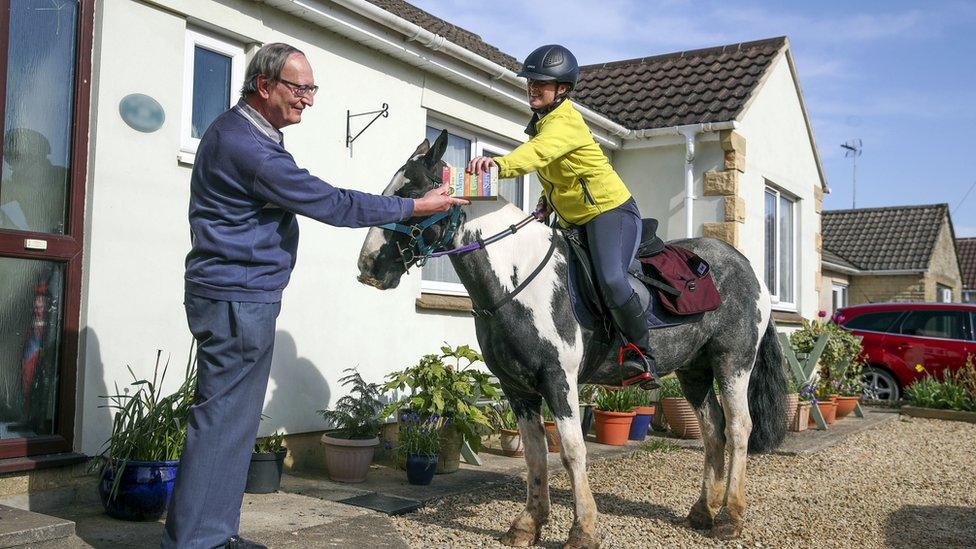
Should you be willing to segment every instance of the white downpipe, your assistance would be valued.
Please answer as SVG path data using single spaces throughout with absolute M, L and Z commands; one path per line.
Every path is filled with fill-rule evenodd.
M 685 211 L 686 238 L 694 238 L 693 212 L 694 198 L 694 162 L 696 151 L 696 135 L 700 130 L 698 125 L 679 127 L 678 132 L 685 137 L 685 163 L 684 167 L 685 189 L 684 205 Z

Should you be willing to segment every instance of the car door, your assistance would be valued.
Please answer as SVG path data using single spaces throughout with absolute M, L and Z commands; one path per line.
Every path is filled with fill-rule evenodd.
M 941 378 L 947 368 L 957 369 L 965 363 L 969 336 L 969 315 L 964 311 L 944 309 L 917 309 L 910 311 L 901 321 L 896 330 L 886 336 L 883 342 L 886 352 L 890 357 L 896 359 L 913 380 L 921 379 L 926 373 Z

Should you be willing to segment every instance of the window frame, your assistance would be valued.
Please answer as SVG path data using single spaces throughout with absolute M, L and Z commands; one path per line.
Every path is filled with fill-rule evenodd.
M 469 129 L 429 113 L 425 123 L 425 128 L 432 127 L 442 130 L 447 130 L 449 134 L 468 140 L 471 144 L 470 158 L 482 155 L 487 149 L 492 153 L 501 155 L 508 154 L 519 145 L 507 146 L 500 141 L 479 133 L 475 128 Z M 425 279 L 421 267 L 421 294 L 432 294 L 465 297 L 470 295 L 461 283 L 437 281 Z M 530 191 L 528 178 L 524 176 L 519 176 L 523 178 L 522 191 L 523 211 L 531 212 L 529 203 Z
M 774 227 L 776 232 L 774 240 L 774 267 L 775 271 L 774 282 L 774 288 L 768 288 L 772 304 L 774 309 L 794 312 L 798 310 L 799 300 L 799 280 L 797 275 L 801 272 L 798 268 L 799 256 L 798 250 L 799 212 L 798 206 L 800 199 L 794 195 L 784 191 L 773 185 L 767 179 L 764 191 L 764 197 L 767 192 L 773 194 L 776 198 L 775 203 L 776 207 Z M 794 275 L 792 282 L 793 301 L 781 300 L 779 294 L 780 279 L 781 271 L 780 266 L 781 242 L 779 229 L 780 221 L 780 198 L 786 199 L 791 205 L 792 213 L 792 253 L 791 264 Z M 764 199 L 764 232 L 765 230 L 765 197 Z M 764 259 L 766 255 L 765 244 L 765 231 L 764 234 Z
M 195 54 L 196 47 L 200 47 L 231 58 L 231 77 L 229 94 L 230 106 L 234 105 L 240 90 L 243 85 L 246 60 L 245 45 L 197 27 L 187 26 L 185 33 L 183 100 L 181 122 L 179 161 L 189 164 L 193 163 L 200 139 L 192 137 L 193 93 Z
M 830 312 L 835 312 L 837 310 L 848 306 L 849 293 L 848 295 L 849 285 L 836 282 L 831 282 L 831 304 L 834 310 Z M 842 304 L 835 306 L 834 295 L 835 297 L 839 291 L 842 296 Z

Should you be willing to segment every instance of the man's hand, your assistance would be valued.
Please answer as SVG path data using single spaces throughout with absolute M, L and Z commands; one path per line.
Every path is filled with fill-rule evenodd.
M 479 156 L 470 161 L 466 169 L 468 173 L 480 174 L 490 169 L 491 166 L 497 166 L 495 160 L 487 156 Z
M 414 217 L 422 217 L 445 211 L 456 205 L 467 205 L 471 203 L 467 200 L 461 199 L 449 196 L 450 186 L 445 183 L 439 187 L 427 192 L 421 199 L 414 199 Z

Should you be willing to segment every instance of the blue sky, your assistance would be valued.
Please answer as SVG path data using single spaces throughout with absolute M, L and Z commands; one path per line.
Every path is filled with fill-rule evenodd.
M 416 6 L 482 36 L 485 41 L 520 59 L 538 45 L 556 42 L 571 48 L 583 65 L 734 43 L 782 35 L 788 35 L 831 192 L 825 199 L 825 209 L 851 208 L 851 162 L 839 145 L 855 137 L 863 139 L 863 153 L 857 165 L 857 207 L 939 203 L 949 203 L 957 236 L 976 236 L 976 188 L 959 204 L 976 180 L 976 77 L 976 1 L 925 2 L 889 1 L 857 2 L 728 2 L 677 0 L 538 0 L 534 2 L 495 0 L 488 9 L 462 0 L 411 0 Z

